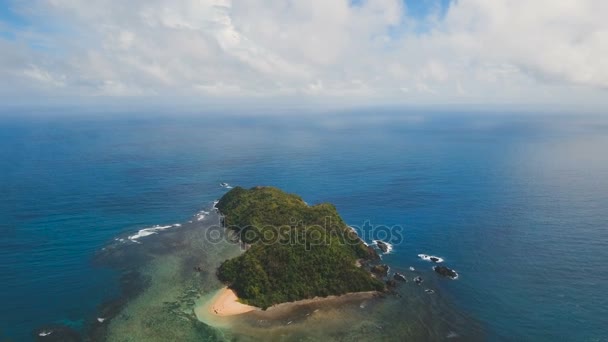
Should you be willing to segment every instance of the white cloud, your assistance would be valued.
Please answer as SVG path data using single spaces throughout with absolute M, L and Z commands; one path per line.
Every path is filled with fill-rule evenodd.
M 23 71 L 23 74 L 28 77 L 38 82 L 56 87 L 61 87 L 65 86 L 65 81 L 66 77 L 64 75 L 56 76 L 47 71 L 43 70 L 36 66 L 33 65 Z
M 462 48 L 462 52 L 479 60 L 510 64 L 519 68 L 533 77 L 542 77 L 561 82 L 608 88 L 608 44 L 604 44 L 608 36 L 608 24 L 604 17 L 608 10 L 608 3 L 600 0 L 585 0 L 530 1 L 520 0 L 468 0 L 459 2 L 450 12 L 444 25 L 446 30 L 443 34 L 452 38 L 457 45 Z
M 147 95 L 207 97 L 306 97 L 333 98 L 337 101 L 365 100 L 380 103 L 556 103 L 592 102 L 605 109 L 608 87 L 608 23 L 602 16 L 608 12 L 608 2 L 601 0 L 463 0 L 453 2 L 445 14 L 436 9 L 426 18 L 414 17 L 401 0 L 364 0 L 353 3 L 347 0 L 315 0 L 303 1 L 281 0 L 143 0 L 94 2 L 81 0 L 33 0 L 13 4 L 18 12 L 33 23 L 28 29 L 3 24 L 1 29 L 12 31 L 14 39 L 0 39 L 0 75 L 14 86 L 0 86 L 0 96 L 39 94 L 71 96 L 134 96 Z

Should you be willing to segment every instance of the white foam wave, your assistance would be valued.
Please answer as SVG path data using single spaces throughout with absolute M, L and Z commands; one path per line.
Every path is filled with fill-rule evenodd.
M 128 236 L 127 239 L 121 238 L 115 238 L 115 241 L 122 242 L 130 241 L 136 243 L 140 243 L 138 240 L 141 238 L 156 234 L 161 231 L 172 228 L 177 228 L 182 226 L 181 222 L 169 225 L 154 225 L 156 226 L 141 229 L 135 234 Z M 209 211 L 202 210 L 195 214 L 194 218 L 187 223 L 193 223 L 194 220 L 198 221 L 202 221 L 206 216 L 210 214 Z M 213 208 L 216 209 L 216 206 L 219 200 L 213 201 Z
M 130 241 L 139 243 L 137 240 L 143 237 L 149 236 L 155 234 L 156 234 L 160 231 L 175 227 L 179 227 L 182 225 L 180 224 L 171 224 L 173 225 L 168 225 L 164 226 L 156 225 L 152 227 L 146 228 L 140 230 L 135 234 L 127 237 Z
M 415 271 L 415 268 L 411 266 L 409 268 L 410 271 Z
M 107 318 L 104 318 L 98 317 L 97 320 L 99 323 L 103 323 L 106 319 Z
M 223 188 L 228 189 L 232 189 L 233 187 L 227 183 L 220 183 L 220 186 Z
M 203 220 L 208 214 L 209 216 L 209 212 L 204 210 L 199 212 L 194 216 L 196 216 L 196 220 L 199 221 Z
M 38 336 L 43 337 L 51 335 L 54 332 L 51 330 L 45 330 L 41 331 L 38 335 Z
M 444 261 L 444 259 L 440 257 L 430 255 L 422 254 L 417 254 L 419 255 L 417 256 L 423 260 L 431 262 L 440 263 Z

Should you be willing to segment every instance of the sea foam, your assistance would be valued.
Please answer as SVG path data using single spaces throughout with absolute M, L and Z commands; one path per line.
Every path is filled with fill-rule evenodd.
M 195 215 L 197 221 L 200 221 L 204 219 L 208 214 L 209 216 L 209 212 L 203 210 L 199 212 Z
M 174 224 L 170 225 L 166 225 L 164 226 L 156 225 L 152 227 L 146 228 L 139 230 L 136 234 L 129 236 L 127 238 L 133 242 L 139 243 L 138 239 L 155 234 L 156 234 L 160 231 L 175 227 L 179 227 L 182 225 L 180 224 Z
M 417 254 L 419 255 L 417 256 L 423 260 L 431 262 L 440 263 L 444 261 L 444 259 L 443 258 L 431 255 L 421 254 Z M 433 258 L 437 259 L 434 261 L 431 259 Z
M 43 337 L 45 337 L 50 335 L 54 332 L 51 330 L 43 330 L 45 331 L 41 331 L 38 335 L 38 336 Z

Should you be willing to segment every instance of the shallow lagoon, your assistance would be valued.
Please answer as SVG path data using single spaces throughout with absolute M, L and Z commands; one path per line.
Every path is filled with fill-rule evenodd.
M 402 338 L 425 339 L 462 338 L 468 340 L 480 339 L 482 335 L 472 319 L 465 317 L 454 308 L 438 293 L 430 295 L 423 290 L 438 281 L 431 271 L 414 272 L 403 270 L 410 277 L 421 274 L 428 280 L 421 287 L 412 281 L 400 284 L 395 293 L 381 294 L 372 298 L 366 296 L 347 296 L 276 308 L 263 312 L 253 312 L 227 317 L 201 317 L 195 309 L 213 296 L 222 286 L 215 277 L 214 270 L 224 260 L 241 253 L 239 246 L 226 240 L 220 243 L 209 243 L 207 232 L 218 224 L 218 214 L 211 211 L 203 220 L 184 224 L 180 227 L 138 239 L 136 243 L 126 240 L 107 247 L 99 254 L 99 262 L 120 266 L 123 271 L 141 273 L 136 278 L 143 279 L 140 291 L 136 291 L 120 310 L 105 318 L 104 322 L 96 326 L 93 331 L 96 338 L 104 337 L 110 340 L 138 341 L 197 340 L 316 340 L 321 339 L 338 341 L 380 339 L 398 340 Z M 200 267 L 200 272 L 194 267 Z

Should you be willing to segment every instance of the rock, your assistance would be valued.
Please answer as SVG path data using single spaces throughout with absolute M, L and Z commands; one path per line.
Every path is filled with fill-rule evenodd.
M 433 268 L 435 272 L 442 276 L 447 277 L 454 279 L 458 277 L 458 276 L 457 272 L 445 266 L 436 266 Z
M 384 264 L 385 265 L 378 265 L 374 266 L 371 268 L 371 272 L 377 275 L 384 277 L 388 275 L 388 271 L 389 267 L 388 266 Z
M 396 280 L 407 282 L 407 281 L 406 277 L 402 274 L 397 272 L 396 271 L 393 277 Z
M 430 257 L 430 261 L 433 261 L 431 262 L 437 263 L 439 260 L 439 258 L 435 257 Z
M 387 253 L 389 249 L 387 244 L 385 242 L 378 240 L 376 242 L 377 246 L 381 249 L 383 253 Z
M 418 276 L 414 278 L 414 280 L 416 283 L 416 284 L 420 285 L 423 281 L 423 279 L 419 276 Z
M 203 271 L 202 267 L 198 266 L 195 266 L 194 269 L 194 271 L 198 272 L 202 272 Z
M 370 246 L 366 246 L 367 250 L 368 258 L 370 260 L 379 260 L 380 258 L 380 256 L 374 248 Z
M 387 288 L 395 288 L 397 286 L 397 282 L 394 280 L 387 280 L 386 283 Z

